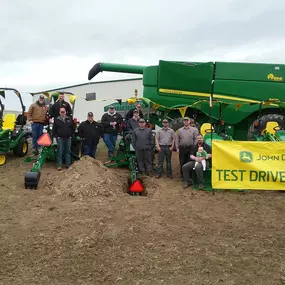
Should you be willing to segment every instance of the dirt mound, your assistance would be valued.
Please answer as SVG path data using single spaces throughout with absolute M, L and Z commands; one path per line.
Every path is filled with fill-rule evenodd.
M 124 195 L 123 190 L 124 184 L 127 178 L 128 172 L 122 171 L 115 169 L 110 169 L 104 166 L 102 162 L 98 160 L 95 160 L 87 156 L 84 156 L 78 161 L 71 165 L 71 166 L 68 170 L 64 170 L 52 181 L 51 186 L 55 194 L 72 197 L 77 200 L 82 200 L 88 197 L 108 197 L 113 198 Z

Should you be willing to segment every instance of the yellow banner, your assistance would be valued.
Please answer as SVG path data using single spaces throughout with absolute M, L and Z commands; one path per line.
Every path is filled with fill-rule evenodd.
M 237 189 L 260 190 L 285 190 L 285 142 L 262 142 L 240 141 L 222 141 L 212 140 L 212 187 L 216 189 Z

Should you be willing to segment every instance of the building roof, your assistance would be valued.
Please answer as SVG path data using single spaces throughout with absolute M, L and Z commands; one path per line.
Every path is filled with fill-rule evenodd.
M 104 83 L 119 82 L 125 81 L 129 81 L 142 80 L 142 77 L 138 78 L 134 78 L 124 79 L 110 80 L 106 81 L 90 82 L 74 85 L 73 85 L 62 87 L 57 88 L 53 89 L 45 90 L 39 92 L 31 93 L 32 96 L 37 95 L 43 92 L 51 92 L 61 90 L 77 87 L 88 85 L 92 85 Z

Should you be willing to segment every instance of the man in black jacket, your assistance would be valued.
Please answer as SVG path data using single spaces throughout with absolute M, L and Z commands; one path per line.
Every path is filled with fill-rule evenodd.
M 59 114 L 60 108 L 65 108 L 67 116 L 72 117 L 72 112 L 70 104 L 64 100 L 64 94 L 59 94 L 58 100 L 52 105 L 51 110 L 51 116 L 55 118 L 60 115 Z
M 126 120 L 128 120 L 132 118 L 133 116 L 134 111 L 137 110 L 139 114 L 139 116 L 142 120 L 143 116 L 143 114 L 141 108 L 142 108 L 141 104 L 137 104 L 135 109 L 133 109 L 129 110 L 127 114 L 126 115 Z
M 66 111 L 64 107 L 60 108 L 60 116 L 59 116 L 54 120 L 53 129 L 53 138 L 57 138 L 57 169 L 60 170 L 62 169 L 62 158 L 64 154 L 66 168 L 69 168 L 71 161 L 70 162 L 71 142 L 71 138 L 73 134 L 74 129 L 74 125 L 72 120 L 71 118 L 66 116 Z
M 87 120 L 81 123 L 78 129 L 78 133 L 79 135 L 83 140 L 83 154 L 95 158 L 96 150 L 97 150 L 97 146 L 101 137 L 103 136 L 103 129 L 102 125 L 93 120 L 93 116 L 94 117 L 92 112 L 89 112 L 87 116 Z
M 120 124 L 123 120 L 122 116 L 116 112 L 116 111 L 113 105 L 112 104 L 109 108 L 108 112 L 107 112 L 102 116 L 101 121 L 102 124 L 104 129 L 104 136 L 103 138 L 106 145 L 108 149 L 108 155 L 109 157 L 113 156 L 113 154 L 115 147 L 120 126 Z

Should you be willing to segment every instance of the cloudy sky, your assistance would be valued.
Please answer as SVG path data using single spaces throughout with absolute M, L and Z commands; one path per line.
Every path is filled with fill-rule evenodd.
M 169 60 L 202 61 L 234 61 L 280 63 L 285 62 L 284 46 L 285 48 L 284 24 L 285 0 L 261 0 L 202 0 L 198 1 L 188 0 L 145 0 L 141 1 L 127 0 L 107 0 L 103 1 L 91 0 L 51 0 L 47 1 L 33 0 L 0 0 L 1 6 L 0 28 L 1 32 L 0 59 L 0 73 L 1 87 L 14 87 L 23 92 L 26 104 L 30 104 L 30 97 L 26 93 L 86 82 L 89 69 L 97 62 L 110 62 L 149 65 L 157 64 L 159 59 Z M 91 81 L 98 81 L 131 77 L 131 75 L 104 72 Z

